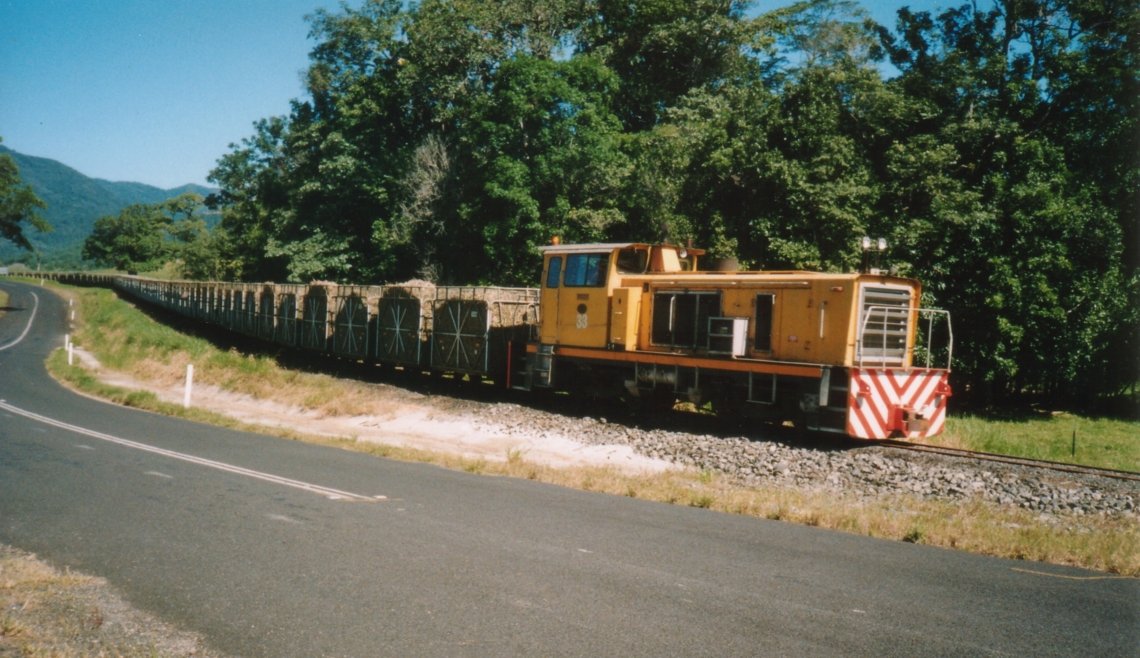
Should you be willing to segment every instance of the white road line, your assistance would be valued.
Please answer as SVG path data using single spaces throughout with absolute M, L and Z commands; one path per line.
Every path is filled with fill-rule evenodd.
M 20 343 L 26 336 L 29 332 L 35 318 L 39 302 L 38 297 L 34 292 L 30 292 L 34 302 L 33 308 L 23 332 L 15 339 L 4 345 L 0 346 L 0 351 L 6 350 Z
M 1033 570 L 1013 567 L 1011 571 L 1032 575 L 1064 580 L 1079 581 L 1119 580 L 1128 580 L 1134 578 L 1130 576 L 1115 576 L 1111 575 L 1099 576 L 1073 576 L 1061 574 L 1057 574 Z
M 267 518 L 277 521 L 293 524 L 303 524 L 303 522 L 285 515 L 277 514 L 268 514 Z
M 143 451 L 223 471 L 306 491 L 320 495 L 333 500 L 343 500 L 356 502 L 386 500 L 386 496 L 368 496 L 335 489 L 208 459 L 156 447 L 73 425 L 15 407 L 0 400 L 0 409 L 52 426 L 118 445 Z

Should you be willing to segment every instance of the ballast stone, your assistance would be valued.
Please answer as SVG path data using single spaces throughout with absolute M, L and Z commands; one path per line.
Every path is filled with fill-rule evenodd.
M 480 421 L 512 436 L 559 435 L 592 445 L 627 445 L 642 455 L 721 474 L 749 486 L 773 484 L 840 493 L 858 498 L 874 498 L 896 494 L 912 494 L 928 499 L 956 501 L 979 499 L 1001 506 L 1015 506 L 1054 518 L 1066 515 L 1096 515 L 1136 517 L 1136 503 L 1140 490 L 1136 483 L 1076 474 L 1058 473 L 1008 464 L 997 464 L 932 454 L 901 453 L 872 445 L 860 448 L 838 449 L 741 436 L 724 436 L 653 428 L 645 429 L 600 417 L 575 417 L 517 405 L 494 404 L 472 409 Z

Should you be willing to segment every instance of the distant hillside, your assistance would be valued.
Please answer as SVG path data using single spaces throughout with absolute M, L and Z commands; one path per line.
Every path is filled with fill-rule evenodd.
M 19 168 L 20 177 L 48 206 L 40 212 L 55 230 L 49 233 L 40 233 L 32 228 L 24 233 L 40 252 L 42 264 L 46 267 L 77 267 L 81 260 L 82 246 L 97 219 L 103 216 L 117 214 L 128 205 L 158 203 L 186 192 L 194 192 L 205 196 L 217 190 L 196 185 L 188 185 L 166 190 L 140 183 L 114 182 L 91 178 L 55 160 L 25 155 L 0 145 L 0 153 L 11 156 Z M 11 243 L 0 242 L 0 264 L 21 261 L 34 265 L 35 257 L 14 247 Z

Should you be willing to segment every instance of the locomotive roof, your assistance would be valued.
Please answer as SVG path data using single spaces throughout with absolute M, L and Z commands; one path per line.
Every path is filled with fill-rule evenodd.
M 905 284 L 916 283 L 916 280 L 906 277 L 895 276 L 885 273 L 827 272 L 792 270 L 763 270 L 717 271 L 698 270 L 678 272 L 651 272 L 625 275 L 626 280 L 669 285 L 729 285 L 729 286 L 778 282 L 783 283 L 817 281 L 861 281 L 878 280 L 884 283 Z
M 680 250 L 684 250 L 693 255 L 700 256 L 705 254 L 707 250 L 664 243 L 624 242 L 622 243 L 592 243 L 547 245 L 538 247 L 539 251 L 543 253 L 551 252 L 560 253 L 593 253 L 610 252 L 621 249 L 636 248 L 650 249 L 656 247 Z
M 587 243 L 583 244 L 569 244 L 547 245 L 538 247 L 539 251 L 544 253 L 551 251 L 562 253 L 586 253 L 609 252 L 615 250 L 633 247 L 641 247 L 648 248 L 653 246 L 647 243 Z
M 707 284 L 719 281 L 723 282 L 730 277 L 738 283 L 758 283 L 776 280 L 864 280 L 878 278 L 884 283 L 917 283 L 916 279 L 884 273 L 830 272 L 799 270 L 698 270 L 694 271 L 624 273 L 627 279 L 643 279 L 659 282 L 666 280 L 672 284 Z M 573 254 L 578 253 L 609 253 L 617 250 L 637 247 L 647 249 L 658 247 L 670 248 L 679 250 L 683 249 L 696 256 L 704 255 L 706 250 L 669 244 L 636 242 L 619 242 L 615 243 L 585 243 L 546 245 L 537 247 L 541 253 Z

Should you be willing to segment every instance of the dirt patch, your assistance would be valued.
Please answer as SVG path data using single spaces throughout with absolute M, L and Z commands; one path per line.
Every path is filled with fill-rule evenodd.
M 517 455 L 529 462 L 553 467 L 608 466 L 629 474 L 657 473 L 681 468 L 672 462 L 640 455 L 631 446 L 586 444 L 561 431 L 548 428 L 520 434 L 516 424 L 495 421 L 496 414 L 509 416 L 513 405 L 499 404 L 490 408 L 442 397 L 427 396 L 384 384 L 373 384 L 376 396 L 375 406 L 382 411 L 371 415 L 330 416 L 264 399 L 224 390 L 216 386 L 195 384 L 192 389 L 191 405 L 252 425 L 291 430 L 312 436 L 333 437 L 427 451 L 453 454 L 468 458 L 504 462 Z M 105 384 L 125 389 L 149 391 L 166 403 L 182 404 L 185 396 L 185 383 L 151 382 L 103 367 L 94 356 L 77 348 L 74 352 L 84 367 Z

